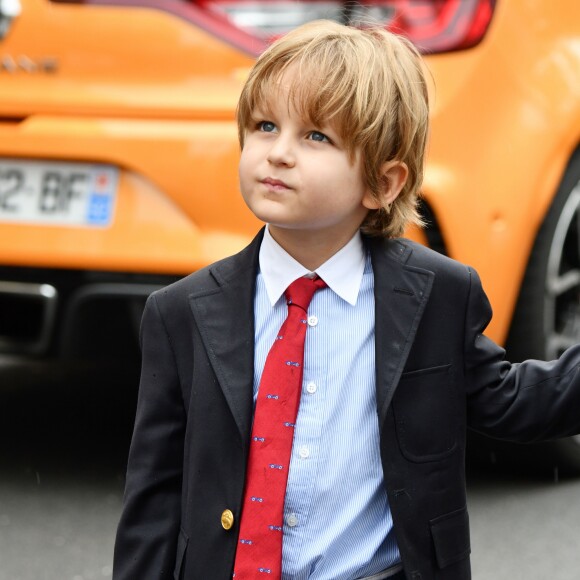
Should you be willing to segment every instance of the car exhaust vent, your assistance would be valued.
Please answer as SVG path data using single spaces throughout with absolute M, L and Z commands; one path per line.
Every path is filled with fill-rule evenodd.
M 0 352 L 12 353 L 40 354 L 45 351 L 49 343 L 55 317 L 57 299 L 58 295 L 56 288 L 48 284 L 40 284 L 6 281 L 0 281 Z

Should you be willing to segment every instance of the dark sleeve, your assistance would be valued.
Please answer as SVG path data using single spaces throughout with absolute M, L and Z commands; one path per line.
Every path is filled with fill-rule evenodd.
M 476 272 L 471 270 L 471 286 L 465 320 L 465 374 L 467 389 L 468 426 L 493 437 L 522 442 L 529 442 L 552 439 L 577 434 L 580 430 L 580 345 L 571 346 L 558 360 L 548 362 L 533 360 L 512 364 L 505 360 L 505 351 L 482 334 L 493 313 Z
M 179 531 L 185 424 L 186 420 L 174 352 L 154 294 L 148 299 L 142 320 L 141 333 L 142 366 L 135 424 L 129 456 L 123 511 L 118 528 L 115 547 L 113 580 L 136 580 L 173 578 L 177 540 Z

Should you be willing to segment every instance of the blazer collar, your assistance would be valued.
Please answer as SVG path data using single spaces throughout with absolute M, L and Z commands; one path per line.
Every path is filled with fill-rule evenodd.
M 414 250 L 406 241 L 397 239 L 390 240 L 367 238 L 367 244 L 370 250 L 374 274 L 375 292 L 375 334 L 377 409 L 381 428 L 413 343 L 417 329 L 429 297 L 435 275 L 431 271 L 406 264 Z
M 190 294 L 190 305 L 215 374 L 237 424 L 246 450 L 252 423 L 253 403 L 254 331 L 254 295 L 260 245 L 263 234 L 262 229 L 248 247 L 237 255 L 217 263 L 209 267 L 210 281 Z M 375 331 L 377 408 L 381 426 L 406 361 L 431 290 L 434 272 L 408 265 L 407 261 L 412 253 L 410 245 L 401 240 L 388 240 L 364 238 L 371 254 L 375 280 Z
M 209 267 L 210 278 L 208 284 L 195 290 L 189 297 L 192 311 L 207 352 L 211 364 L 241 434 L 243 444 L 245 451 L 251 429 L 253 408 L 254 328 L 254 295 L 259 253 L 263 232 L 263 228 L 247 248 L 238 254 L 217 263 Z

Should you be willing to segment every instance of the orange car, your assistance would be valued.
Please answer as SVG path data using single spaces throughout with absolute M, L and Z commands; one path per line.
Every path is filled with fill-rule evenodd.
M 155 288 L 243 247 L 260 226 L 244 205 L 237 188 L 238 147 L 234 117 L 235 103 L 247 71 L 268 40 L 307 20 L 325 17 L 353 23 L 372 20 L 409 36 L 423 51 L 434 78 L 432 128 L 424 192 L 424 211 L 430 226 L 408 234 L 478 269 L 496 313 L 488 334 L 500 343 L 509 343 L 511 357 L 552 357 L 580 336 L 580 8 L 577 0 L 542 2 L 535 0 L 378 0 L 357 2 L 260 0 L 0 0 L 0 350 L 41 355 L 100 355 L 128 344 L 127 333 L 136 333 L 144 297 Z

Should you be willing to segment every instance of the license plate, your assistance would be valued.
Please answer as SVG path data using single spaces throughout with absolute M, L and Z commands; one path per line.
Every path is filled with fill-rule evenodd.
M 114 214 L 118 177 L 118 168 L 110 165 L 44 161 L 35 161 L 8 159 L 0 159 L 0 222 L 11 222 L 52 225 L 105 227 L 111 224 Z

